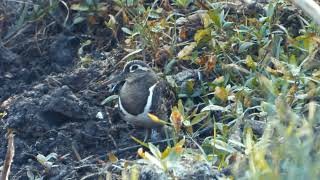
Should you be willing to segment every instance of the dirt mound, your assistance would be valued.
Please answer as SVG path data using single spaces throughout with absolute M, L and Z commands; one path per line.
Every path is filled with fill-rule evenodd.
M 2 127 L 0 131 L 3 141 L 6 132 L 4 128 L 11 128 L 15 130 L 15 140 L 16 154 L 14 158 L 13 171 L 13 179 L 17 179 L 26 177 L 28 171 L 46 177 L 50 177 L 54 179 L 63 179 L 69 177 L 81 177 L 83 169 L 78 167 L 85 163 L 82 158 L 92 157 L 87 159 L 91 162 L 95 162 L 100 159 L 102 160 L 109 151 L 116 150 L 117 146 L 127 146 L 131 143 L 134 143 L 127 134 L 129 130 L 125 122 L 116 117 L 111 118 L 109 112 L 101 103 L 106 96 L 110 95 L 107 89 L 101 87 L 101 80 L 105 80 L 107 74 L 110 74 L 110 63 L 114 59 L 99 60 L 93 61 L 86 69 L 75 63 L 66 66 L 65 61 L 48 63 L 48 67 L 42 67 L 40 63 L 35 66 L 29 65 L 30 68 L 25 68 L 24 72 L 18 71 L 20 68 L 14 68 L 14 64 L 21 60 L 13 53 L 9 57 L 15 56 L 9 61 L 2 61 L 8 69 L 2 71 L 1 78 L 7 78 L 6 74 L 11 73 L 20 72 L 19 76 L 15 76 L 8 80 L 4 81 L 0 91 L 4 92 L 10 89 L 16 89 L 16 91 L 9 91 L 1 97 L 1 110 L 7 112 L 7 116 L 3 120 Z M 54 163 L 55 166 L 47 173 L 44 168 L 38 161 L 35 155 L 40 154 L 46 156 L 51 153 L 56 153 L 59 157 Z M 29 77 L 36 68 L 41 69 L 51 68 L 52 70 L 36 78 Z M 0 159 L 5 158 L 6 147 L 6 143 L 0 143 Z M 97 116 L 98 113 L 102 113 L 103 118 Z M 90 170 L 84 170 L 87 174 Z M 67 52 L 66 56 L 71 56 Z M 64 72 L 59 72 L 63 68 Z

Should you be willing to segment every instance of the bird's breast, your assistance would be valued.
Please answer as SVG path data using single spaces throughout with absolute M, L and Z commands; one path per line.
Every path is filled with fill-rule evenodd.
M 132 95 L 130 100 L 132 100 L 132 106 L 129 105 L 127 99 L 122 99 L 124 98 L 120 96 L 119 101 L 119 107 L 121 111 L 121 117 L 128 122 L 134 125 L 144 127 L 153 127 L 158 126 L 160 125 L 151 120 L 148 116 L 148 114 L 152 105 L 152 99 L 154 91 L 155 86 L 156 88 L 157 83 L 153 85 L 148 89 L 148 94 L 144 100 L 143 106 L 143 110 L 139 110 L 139 114 L 134 111 L 134 107 L 138 109 L 142 109 L 135 106 L 133 105 L 142 99 L 134 95 Z M 123 105 L 126 104 L 129 107 L 133 109 L 129 109 Z M 132 113 L 133 112 L 134 112 L 136 113 Z

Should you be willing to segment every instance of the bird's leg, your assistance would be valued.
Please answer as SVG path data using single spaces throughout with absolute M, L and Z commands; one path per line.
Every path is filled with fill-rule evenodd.
M 147 141 L 149 138 L 151 133 L 151 129 L 150 128 L 146 128 L 145 131 L 145 136 L 143 142 L 147 142 Z
M 161 128 L 162 134 L 167 141 L 167 145 L 170 146 L 174 145 L 174 137 L 175 137 L 173 128 L 169 126 L 165 126 L 167 125 L 164 126 Z

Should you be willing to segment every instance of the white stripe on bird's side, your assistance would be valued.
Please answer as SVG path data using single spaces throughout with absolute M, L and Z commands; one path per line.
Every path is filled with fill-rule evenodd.
M 119 107 L 123 113 L 125 117 L 124 119 L 128 121 L 130 123 L 137 126 L 149 127 L 153 127 L 158 125 L 160 125 L 155 122 L 152 121 L 148 116 L 148 114 L 152 105 L 152 100 L 154 89 L 158 83 L 159 82 L 157 82 L 149 88 L 149 95 L 143 112 L 137 115 L 133 115 L 129 113 L 123 108 L 120 97 L 119 98 Z

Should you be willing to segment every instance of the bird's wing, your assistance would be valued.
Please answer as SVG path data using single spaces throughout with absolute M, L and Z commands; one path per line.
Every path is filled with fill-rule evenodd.
M 153 92 L 152 105 L 149 112 L 157 116 L 161 119 L 164 120 L 168 120 L 168 118 L 171 112 L 171 108 L 173 105 L 175 101 L 175 96 L 174 92 L 172 88 L 167 81 L 163 80 L 159 80 L 156 85 Z

